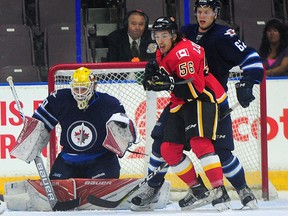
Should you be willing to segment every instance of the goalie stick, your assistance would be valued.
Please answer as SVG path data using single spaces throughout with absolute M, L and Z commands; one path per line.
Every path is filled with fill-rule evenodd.
M 114 208 L 121 204 L 124 201 L 131 195 L 144 185 L 158 173 L 169 164 L 166 163 L 164 163 L 160 166 L 146 177 L 146 178 L 133 188 L 126 194 L 121 198 L 119 200 L 113 201 L 108 200 L 97 197 L 93 195 L 89 195 L 87 199 L 89 203 L 98 206 L 108 208 Z
M 165 163 L 163 163 L 162 165 L 157 168 L 154 172 L 149 174 L 146 178 L 133 188 L 126 194 L 121 198 L 119 200 L 113 201 L 108 200 L 97 197 L 93 195 L 89 195 L 87 199 L 89 203 L 100 207 L 109 208 L 115 208 L 128 198 L 131 195 L 139 189 L 144 185 L 157 174 L 165 167 L 169 164 Z M 220 121 L 226 118 L 231 112 L 237 108 L 240 104 L 238 101 L 236 104 L 235 104 L 224 113 L 220 116 Z
M 41 156 L 40 151 L 34 160 L 39 175 L 47 196 L 49 204 L 51 207 L 53 211 L 64 211 L 78 207 L 80 203 L 80 199 L 79 198 L 63 202 L 58 201 L 54 190 L 46 170 Z M 15 101 L 19 112 L 23 120 L 25 119 L 25 116 L 22 108 L 13 82 L 13 78 L 10 76 L 6 79 L 9 84 L 11 90 Z

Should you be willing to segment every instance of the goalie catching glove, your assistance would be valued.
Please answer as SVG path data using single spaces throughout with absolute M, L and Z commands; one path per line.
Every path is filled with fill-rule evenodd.
M 127 114 L 121 113 L 115 113 L 117 114 L 113 114 L 106 124 L 106 132 L 107 134 L 105 139 L 102 145 L 109 150 L 113 152 L 119 156 L 120 158 L 123 157 L 126 151 L 132 144 L 136 142 L 137 138 L 137 131 L 135 127 L 134 122 L 125 115 Z
M 249 81 L 245 80 L 241 80 L 241 81 L 235 84 L 236 90 L 237 98 L 240 104 L 243 108 L 247 108 L 250 104 L 255 98 L 252 92 L 253 92 L 253 83 Z
M 46 128 L 45 129 L 44 123 L 34 118 L 29 117 L 25 116 L 23 129 L 20 133 L 19 137 L 17 139 L 15 146 L 12 150 L 10 154 L 15 157 L 29 163 L 34 160 L 39 153 L 46 147 L 49 141 L 50 137 L 50 135 Z

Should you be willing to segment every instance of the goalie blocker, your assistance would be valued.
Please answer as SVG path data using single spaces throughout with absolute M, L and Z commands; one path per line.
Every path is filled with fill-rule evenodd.
M 22 130 L 16 141 L 15 146 L 12 150 L 10 154 L 15 157 L 29 163 L 35 159 L 38 153 L 42 151 L 47 145 L 49 141 L 50 137 L 50 135 L 46 128 L 45 129 L 44 123 L 34 118 L 29 117 L 25 115 L 24 121 L 24 125 Z
M 113 114 L 106 124 L 106 128 L 107 134 L 103 144 L 104 147 L 118 155 L 120 158 L 123 157 L 128 148 L 134 143 L 136 143 L 137 135 L 137 130 L 136 130 L 134 122 L 130 119 L 128 118 L 126 114 L 122 113 L 115 113 L 117 114 Z

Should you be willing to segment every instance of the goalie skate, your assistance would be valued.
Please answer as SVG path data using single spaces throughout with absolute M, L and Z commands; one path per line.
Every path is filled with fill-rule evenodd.
M 134 211 L 150 211 L 154 210 L 155 206 L 156 203 L 158 202 L 160 194 L 160 189 L 161 187 L 156 188 L 150 187 L 148 184 L 144 189 L 144 191 L 133 198 L 132 197 L 131 203 L 132 201 L 131 210 Z

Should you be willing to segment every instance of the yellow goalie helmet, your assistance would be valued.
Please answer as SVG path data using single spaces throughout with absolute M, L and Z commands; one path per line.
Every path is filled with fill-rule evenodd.
M 80 109 L 84 109 L 88 107 L 89 101 L 94 94 L 94 92 L 96 84 L 96 79 L 95 75 L 92 74 L 90 70 L 84 67 L 80 67 L 74 72 L 72 76 L 72 80 L 70 84 L 71 88 L 71 92 L 74 98 L 77 102 L 79 110 Z

